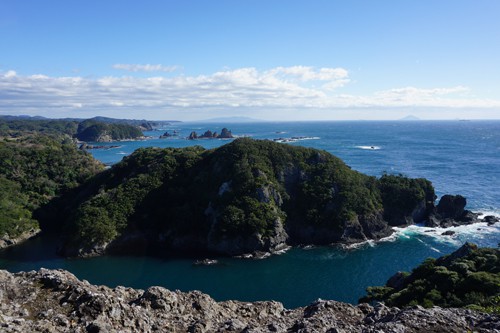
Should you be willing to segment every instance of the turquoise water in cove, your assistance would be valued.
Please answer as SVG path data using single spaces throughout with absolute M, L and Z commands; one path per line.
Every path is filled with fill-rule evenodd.
M 441 236 L 442 230 L 414 226 L 397 230 L 393 236 L 379 243 L 370 242 L 348 249 L 321 247 L 306 249 L 292 249 L 285 253 L 260 260 L 219 258 L 219 264 L 211 266 L 195 266 L 192 259 L 112 256 L 87 259 L 65 259 L 54 256 L 56 240 L 41 237 L 0 253 L 0 268 L 15 271 L 36 269 L 42 267 L 67 269 L 79 277 L 94 283 L 111 286 L 122 285 L 144 289 L 153 284 L 185 291 L 196 289 L 208 293 L 217 300 L 236 299 L 244 301 L 277 300 L 289 307 L 302 306 L 318 298 L 331 299 L 354 303 L 363 295 L 366 286 L 383 284 L 397 270 L 410 270 L 427 257 L 437 257 L 450 253 L 469 240 L 483 246 L 496 246 L 500 241 L 500 226 L 488 226 L 483 223 L 451 229 L 457 232 L 454 237 Z M 425 177 L 433 182 L 438 195 L 447 193 L 464 195 L 468 201 L 467 209 L 500 216 L 500 121 L 392 122 L 348 122 L 212 124 L 175 123 L 158 131 L 145 133 L 153 138 L 143 141 L 112 143 L 121 147 L 91 151 L 96 158 L 108 164 L 116 163 L 137 148 L 150 146 L 165 147 L 182 147 L 197 144 L 211 149 L 226 143 L 230 140 L 203 140 L 191 141 L 183 139 L 193 130 L 200 134 L 208 129 L 219 132 L 224 127 L 228 127 L 236 135 L 264 139 L 303 137 L 307 139 L 285 144 L 300 145 L 323 149 L 341 158 L 354 169 L 378 177 L 384 172 L 404 174 L 411 177 Z M 181 132 L 179 138 L 157 139 L 165 130 Z

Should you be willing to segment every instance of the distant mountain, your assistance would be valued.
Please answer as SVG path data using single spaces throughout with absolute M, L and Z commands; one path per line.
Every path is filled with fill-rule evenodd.
M 100 116 L 96 116 L 96 117 L 90 119 L 97 121 L 105 123 L 122 123 L 133 125 L 139 125 L 145 123 L 154 123 L 163 124 L 170 123 L 179 122 L 181 121 L 175 120 L 165 120 L 159 121 L 153 120 L 149 120 L 141 119 L 143 120 L 135 119 L 120 119 L 105 117 Z
M 75 121 L 94 120 L 99 122 L 108 123 L 122 123 L 134 125 L 143 123 L 147 122 L 152 123 L 171 123 L 182 122 L 178 120 L 164 120 L 128 119 L 123 119 L 98 116 L 91 118 L 76 118 L 72 117 L 62 118 L 49 118 L 41 116 L 19 115 L 0 115 L 0 119 L 9 120 L 17 120 L 21 119 L 24 120 L 52 120 L 71 121 Z
M 0 120 L 9 121 L 57 121 L 76 122 L 80 123 L 86 121 L 92 121 L 107 124 L 114 124 L 129 125 L 137 127 L 143 131 L 147 131 L 162 127 L 167 126 L 173 123 L 177 123 L 181 121 L 175 120 L 157 120 L 121 119 L 98 116 L 89 119 L 81 118 L 49 118 L 38 116 L 18 115 L 20 116 L 6 115 L 0 115 Z
M 0 119 L 7 120 L 47 120 L 49 119 L 41 116 L 40 116 L 18 115 L 20 116 L 4 115 L 0 115 Z
M 412 121 L 421 120 L 421 119 L 413 115 L 409 115 L 407 116 L 402 118 L 399 120 L 406 121 Z
M 198 122 L 207 122 L 214 123 L 212 122 L 229 123 L 241 123 L 260 122 L 264 122 L 264 120 L 257 119 L 248 117 L 238 116 L 234 116 L 236 117 L 222 117 L 212 118 L 200 121 Z

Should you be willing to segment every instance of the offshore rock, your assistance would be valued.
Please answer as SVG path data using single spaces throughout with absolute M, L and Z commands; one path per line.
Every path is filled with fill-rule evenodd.
M 234 138 L 234 136 L 233 136 L 231 131 L 226 128 L 223 128 L 220 135 L 219 134 L 218 138 Z
M 475 213 L 465 209 L 466 203 L 466 198 L 460 195 L 443 195 L 436 207 L 434 214 L 430 214 L 430 215 L 424 224 L 428 227 L 441 227 L 446 228 L 450 227 L 471 224 L 483 221 L 479 219 L 479 213 Z
M 500 219 L 498 217 L 491 215 L 487 215 L 489 216 L 485 216 L 482 221 L 488 223 L 488 225 L 492 225 L 500 221 Z
M 250 303 L 235 301 L 216 302 L 209 296 L 198 291 L 189 292 L 171 291 L 161 287 L 151 287 L 145 291 L 122 287 L 111 288 L 93 285 L 85 281 L 81 281 L 67 271 L 42 269 L 38 271 L 14 274 L 0 270 L 0 331 L 5 332 L 240 332 L 419 332 L 500 332 L 500 318 L 496 315 L 485 314 L 465 309 L 445 309 L 437 307 L 426 309 L 418 306 L 404 309 L 377 304 L 374 308 L 366 303 L 356 306 L 340 302 L 319 300 L 308 306 L 294 309 L 285 309 L 281 303 L 272 301 Z
M 459 219 L 465 212 L 464 208 L 466 205 L 466 198 L 460 195 L 444 195 L 440 200 L 437 206 L 437 214 L 443 219 L 447 218 L 454 219 Z

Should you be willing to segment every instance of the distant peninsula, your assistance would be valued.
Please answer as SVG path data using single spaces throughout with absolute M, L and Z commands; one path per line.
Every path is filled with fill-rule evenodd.
M 79 141 L 90 142 L 109 142 L 125 140 L 136 140 L 144 138 L 143 131 L 151 131 L 157 128 L 169 125 L 177 121 L 154 121 L 130 119 L 118 119 L 98 116 L 90 119 L 67 118 L 61 119 L 51 119 L 42 117 L 18 116 L 0 116 L 0 136 L 14 136 L 19 135 L 23 136 L 27 133 L 33 134 L 38 133 L 58 135 L 63 134 L 68 135 Z

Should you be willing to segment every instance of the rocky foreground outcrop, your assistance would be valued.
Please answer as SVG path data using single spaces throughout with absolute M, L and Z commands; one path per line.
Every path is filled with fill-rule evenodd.
M 216 302 L 209 296 L 197 291 L 187 293 L 169 290 L 159 287 L 152 287 L 145 291 L 122 287 L 112 288 L 92 285 L 85 281 L 81 281 L 67 271 L 42 269 L 37 272 L 18 273 L 14 274 L 0 270 L 0 332 L 7 332 L 284 332 L 494 332 L 500 332 L 500 317 L 464 309 L 453 309 L 412 307 L 407 309 L 389 308 L 380 303 L 374 307 L 366 304 L 355 306 L 339 302 L 318 300 L 309 306 L 288 310 L 281 303 L 272 301 L 251 303 L 234 301 Z

